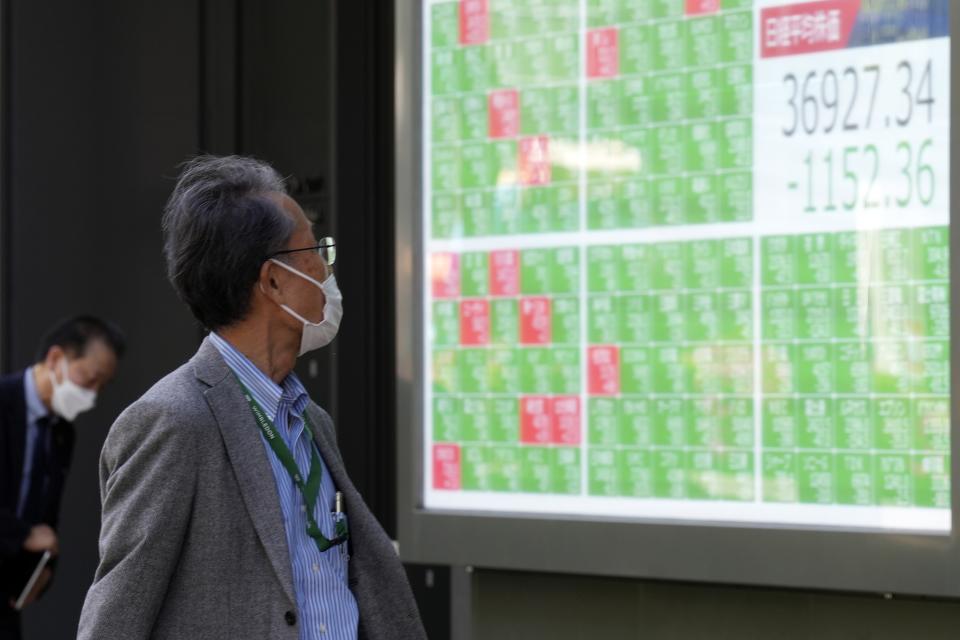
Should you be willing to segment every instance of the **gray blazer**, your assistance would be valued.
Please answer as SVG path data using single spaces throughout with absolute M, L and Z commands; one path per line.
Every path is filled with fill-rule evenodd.
M 101 455 L 100 476 L 103 511 L 99 546 L 100 563 L 81 612 L 79 640 L 212 639 L 235 640 L 298 639 L 300 625 L 282 513 L 270 464 L 251 411 L 233 374 L 214 346 L 205 339 L 194 358 L 164 378 L 120 415 L 110 430 Z M 316 443 L 338 489 L 342 491 L 351 529 L 350 587 L 358 602 L 361 639 L 418 639 L 426 637 L 405 573 L 391 542 L 347 476 L 336 443 L 332 419 L 313 402 L 306 409 L 317 428 Z

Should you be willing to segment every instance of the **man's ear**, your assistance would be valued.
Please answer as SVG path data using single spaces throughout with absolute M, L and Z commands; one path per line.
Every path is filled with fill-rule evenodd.
M 261 265 L 258 281 L 258 287 L 261 293 L 267 297 L 275 301 L 281 301 L 282 295 L 280 288 L 280 284 L 278 281 L 278 271 L 280 271 L 269 259 Z
M 57 364 L 66 354 L 62 347 L 58 345 L 53 345 L 48 350 L 44 359 L 44 364 L 50 371 L 57 371 Z

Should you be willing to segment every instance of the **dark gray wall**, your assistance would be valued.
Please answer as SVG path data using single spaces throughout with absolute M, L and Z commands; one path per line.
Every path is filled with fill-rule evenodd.
M 176 163 L 197 149 L 196 7 L 186 2 L 143 3 L 98 1 L 53 3 L 16 0 L 9 3 L 9 104 L 7 149 L 10 172 L 8 183 L 7 294 L 8 352 L 3 355 L 9 369 L 30 364 L 40 334 L 56 319 L 80 311 L 106 316 L 118 322 L 128 334 L 131 347 L 114 384 L 105 391 L 97 409 L 77 420 L 78 440 L 62 510 L 61 529 L 62 555 L 55 584 L 45 598 L 24 615 L 28 638 L 56 639 L 73 637 L 83 598 L 96 566 L 99 513 L 97 459 L 111 420 L 160 376 L 183 362 L 195 348 L 197 333 L 192 321 L 164 279 L 160 254 L 159 212 L 172 183 L 163 176 L 172 176 Z

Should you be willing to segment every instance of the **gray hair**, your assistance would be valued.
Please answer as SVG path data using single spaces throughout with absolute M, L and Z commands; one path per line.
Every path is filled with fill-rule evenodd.
M 253 158 L 238 156 L 200 156 L 185 162 L 175 187 L 165 207 L 162 223 L 168 278 L 176 291 L 202 325 L 211 330 L 229 326 L 243 319 L 249 311 L 252 287 L 259 277 L 261 265 L 268 257 L 286 248 L 296 224 L 268 194 L 285 192 L 283 180 L 271 166 Z

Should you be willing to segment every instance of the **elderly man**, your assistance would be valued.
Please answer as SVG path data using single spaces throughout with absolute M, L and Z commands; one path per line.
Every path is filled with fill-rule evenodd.
M 425 638 L 425 634 L 405 574 L 392 544 L 346 475 L 329 415 L 311 401 L 293 369 L 298 356 L 326 345 L 335 337 L 341 315 L 341 296 L 330 268 L 334 255 L 330 238 L 318 243 L 301 208 L 287 194 L 277 173 L 264 163 L 245 157 L 200 157 L 186 164 L 167 205 L 163 223 L 169 280 L 200 323 L 212 332 L 191 360 L 161 380 L 116 420 L 101 453 L 102 522 L 99 566 L 85 602 L 79 628 L 79 640 L 214 639 Z
M 42 339 L 35 364 L 26 369 L 0 378 L 0 589 L 5 597 L 0 602 L 0 640 L 16 640 L 21 637 L 19 612 L 9 606 L 23 591 L 43 552 L 57 553 L 59 544 L 56 531 L 61 501 L 75 441 L 74 421 L 78 415 L 93 408 L 98 394 L 113 377 L 125 349 L 125 340 L 119 329 L 109 322 L 92 316 L 75 316 L 57 324 Z M 46 567 L 23 604 L 30 605 L 48 585 L 53 568 Z

